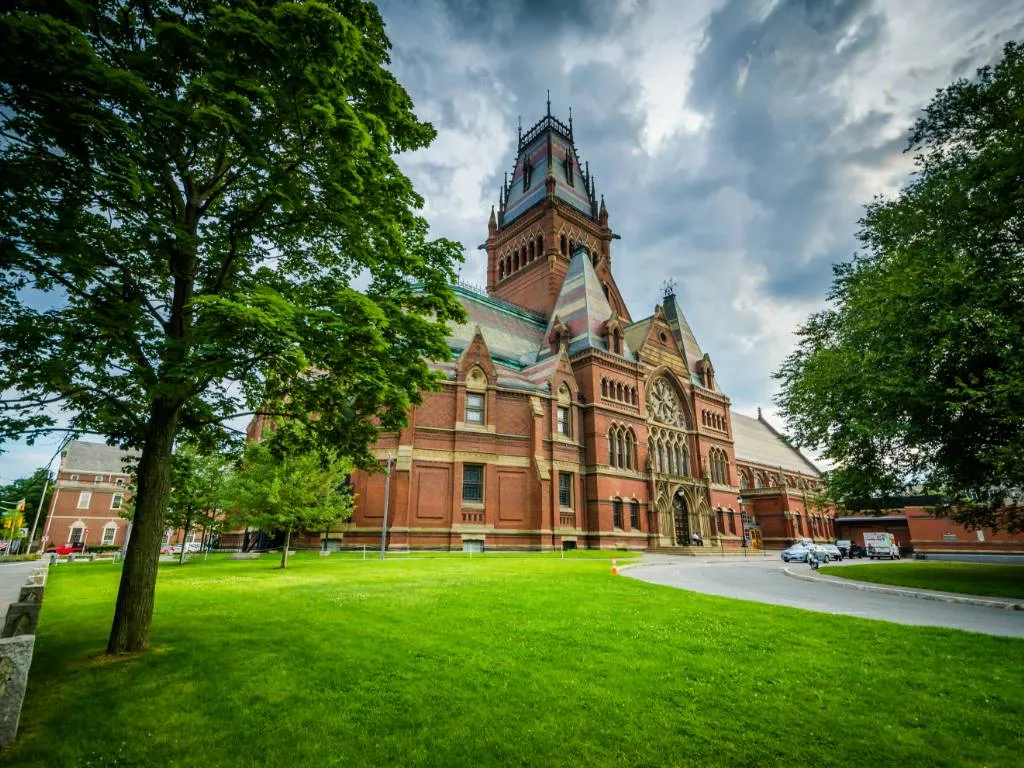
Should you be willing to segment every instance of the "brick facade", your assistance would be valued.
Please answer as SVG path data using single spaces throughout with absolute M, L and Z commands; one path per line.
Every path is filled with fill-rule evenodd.
M 813 504 L 820 474 L 762 420 L 732 414 L 729 398 L 718 388 L 711 359 L 701 351 L 670 289 L 651 315 L 634 323 L 612 276 L 612 235 L 607 208 L 575 153 L 571 127 L 549 116 L 520 137 L 516 168 L 488 222 L 486 295 L 462 285 L 454 287 L 470 319 L 451 331 L 452 362 L 444 367 L 446 379 L 441 392 L 427 393 L 400 432 L 382 435 L 374 450 L 384 466 L 393 459 L 386 535 L 389 548 L 624 548 L 677 547 L 697 542 L 721 547 L 784 546 L 797 538 L 833 539 L 830 513 Z M 357 506 L 352 521 L 334 528 L 327 537 L 348 546 L 378 546 L 384 517 L 385 475 L 359 472 L 353 477 Z M 751 450 L 732 431 L 739 418 Z

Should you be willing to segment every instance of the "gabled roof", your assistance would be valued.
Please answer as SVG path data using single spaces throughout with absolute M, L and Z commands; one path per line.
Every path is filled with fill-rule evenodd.
M 456 285 L 453 290 L 466 312 L 467 318 L 464 323 L 450 325 L 448 341 L 453 351 L 460 352 L 470 345 L 478 326 L 494 362 L 517 369 L 521 369 L 534 364 L 545 333 L 545 324 L 541 316 L 503 301 L 480 294 L 463 285 Z
M 590 260 L 583 248 L 578 248 L 572 258 L 546 329 L 545 342 L 537 350 L 538 358 L 552 355 L 547 341 L 557 321 L 561 321 L 569 330 L 568 354 L 572 355 L 589 347 L 609 351 L 603 335 L 604 325 L 612 316 L 613 312 Z M 627 341 L 623 338 L 622 356 L 633 359 Z
M 669 292 L 664 297 L 663 307 L 666 320 L 671 328 L 686 356 L 686 361 L 691 374 L 692 383 L 697 386 L 703 386 L 703 380 L 698 372 L 697 363 L 702 360 L 704 354 L 699 345 L 694 334 L 685 317 L 679 309 L 673 292 Z M 720 391 L 716 380 L 714 387 L 714 391 Z
M 506 225 L 546 198 L 548 174 L 554 180 L 554 196 L 596 221 L 598 214 L 592 180 L 581 166 L 573 141 L 571 118 L 568 125 L 551 116 L 549 103 L 548 114 L 524 134 L 520 131 L 516 161 L 511 180 L 502 189 L 500 226 Z
M 731 411 L 735 454 L 737 459 L 771 467 L 820 477 L 821 472 L 815 465 L 790 444 L 760 416 L 756 419 Z
M 80 441 L 71 441 L 63 452 L 59 471 L 66 472 L 92 472 L 100 474 L 127 474 L 128 470 L 125 464 L 126 460 L 130 461 L 138 458 L 140 454 L 136 451 L 125 451 L 117 447 L 99 443 Z

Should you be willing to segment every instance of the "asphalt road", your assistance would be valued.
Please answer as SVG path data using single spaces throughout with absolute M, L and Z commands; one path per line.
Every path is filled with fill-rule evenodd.
M 778 559 L 738 561 L 681 557 L 653 556 L 644 560 L 646 564 L 624 570 L 623 574 L 643 581 L 710 594 L 829 613 L 915 625 L 945 627 L 995 635 L 1024 637 L 1024 611 L 1006 610 L 849 589 L 827 583 L 809 582 L 787 576 L 782 570 L 787 565 Z M 787 566 L 794 569 L 809 568 L 798 562 Z M 857 563 L 853 563 L 845 567 L 857 568 Z
M 34 568 L 39 565 L 39 561 L 32 561 L 5 563 L 0 557 L 0 625 L 6 613 L 8 604 L 17 600 L 21 586 L 25 583 Z

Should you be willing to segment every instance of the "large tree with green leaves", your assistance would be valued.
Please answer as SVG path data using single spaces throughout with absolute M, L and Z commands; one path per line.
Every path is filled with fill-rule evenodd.
M 910 133 L 909 150 L 916 153 L 917 172 L 896 199 L 877 199 L 868 206 L 859 235 L 864 249 L 852 262 L 837 266 L 828 309 L 813 316 L 801 330 L 799 346 L 776 374 L 783 384 L 778 403 L 797 442 L 816 448 L 837 466 L 828 479 L 831 497 L 852 507 L 872 498 L 904 495 L 912 485 L 945 495 L 950 505 L 945 509 L 967 524 L 1022 529 L 1024 518 L 1020 504 L 1024 490 L 1024 47 L 1011 42 L 997 66 L 980 69 L 975 79 L 958 81 L 938 92 Z
M 283 531 L 285 535 L 280 568 L 286 568 L 292 534 L 305 531 L 319 531 L 335 522 L 351 517 L 353 499 L 347 481 L 353 467 L 350 460 L 328 452 L 314 452 L 300 449 L 304 441 L 294 439 L 295 430 L 283 427 L 275 432 L 267 432 L 266 439 L 248 444 L 240 467 L 227 487 L 227 502 L 231 509 L 228 518 L 229 524 L 250 526 L 267 531 Z
M 429 144 L 435 131 L 415 116 L 410 97 L 387 69 L 389 44 L 376 6 L 359 0 L 230 0 L 54 2 L 19 0 L 5 7 L 0 24 L 0 391 L 18 393 L 0 409 L 0 439 L 60 426 L 55 410 L 75 429 L 99 432 L 117 445 L 140 449 L 133 530 L 123 570 L 107 652 L 135 652 L 147 646 L 163 520 L 171 490 L 171 455 L 178 437 L 210 442 L 225 434 L 225 420 L 263 409 L 298 420 L 318 415 L 306 439 L 369 466 L 376 430 L 397 428 L 423 389 L 436 382 L 427 360 L 447 357 L 446 322 L 462 313 L 449 287 L 461 249 L 453 241 L 429 240 L 419 198 L 392 156 Z

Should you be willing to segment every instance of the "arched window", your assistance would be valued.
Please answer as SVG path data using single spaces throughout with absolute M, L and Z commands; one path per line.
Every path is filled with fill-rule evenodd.
M 641 530 L 640 517 L 640 503 L 635 499 L 633 499 L 630 506 L 630 527 L 634 530 Z
M 521 266 L 525 267 L 527 263 L 528 256 L 528 252 L 526 246 L 524 245 L 521 250 Z
M 674 453 L 672 445 L 668 445 L 666 450 L 667 458 L 668 474 L 676 474 L 674 459 Z
M 567 255 L 567 240 L 565 235 L 560 235 L 560 250 L 563 255 Z
M 624 450 L 625 444 L 624 436 L 622 431 L 618 431 L 617 436 L 618 462 L 617 466 L 621 468 L 625 465 L 625 454 Z
M 512 272 L 512 257 L 508 256 L 506 259 L 506 275 L 510 275 Z
M 613 526 L 617 529 L 621 529 L 623 524 L 622 515 L 622 500 L 616 497 L 613 501 Z
M 503 279 L 505 275 L 505 273 L 504 262 L 502 261 L 499 265 L 499 279 Z
M 657 445 L 657 471 L 664 474 L 665 470 L 664 451 L 662 443 L 659 441 Z
M 746 472 L 740 472 L 739 480 L 740 488 L 743 489 L 749 489 L 749 482 Z
M 675 447 L 675 456 L 676 462 L 677 474 L 681 475 L 685 475 L 684 466 L 682 460 L 682 455 L 681 446 L 677 443 Z
M 519 254 L 517 250 L 513 256 L 513 271 L 519 270 Z
M 613 334 L 613 352 L 616 354 L 622 354 L 621 335 L 619 331 L 615 330 Z
M 534 261 L 535 255 L 535 244 L 532 240 L 529 245 L 529 255 L 528 257 L 530 262 Z
M 616 456 L 615 454 L 616 442 L 614 430 L 610 430 L 608 435 L 609 453 L 609 463 L 612 467 L 616 465 Z
M 608 397 L 608 383 L 606 379 L 602 378 L 601 383 L 602 397 Z
M 619 401 L 623 401 L 623 386 L 620 381 L 616 386 L 616 393 L 617 393 L 616 397 Z
M 569 255 L 572 256 L 575 254 L 576 247 L 576 243 L 575 241 L 570 239 L 569 244 Z
M 635 437 L 631 429 L 626 435 L 626 443 L 625 466 L 628 469 L 635 469 Z
M 539 235 L 536 239 L 536 253 L 538 258 L 542 256 L 544 251 L 543 242 L 543 237 Z

